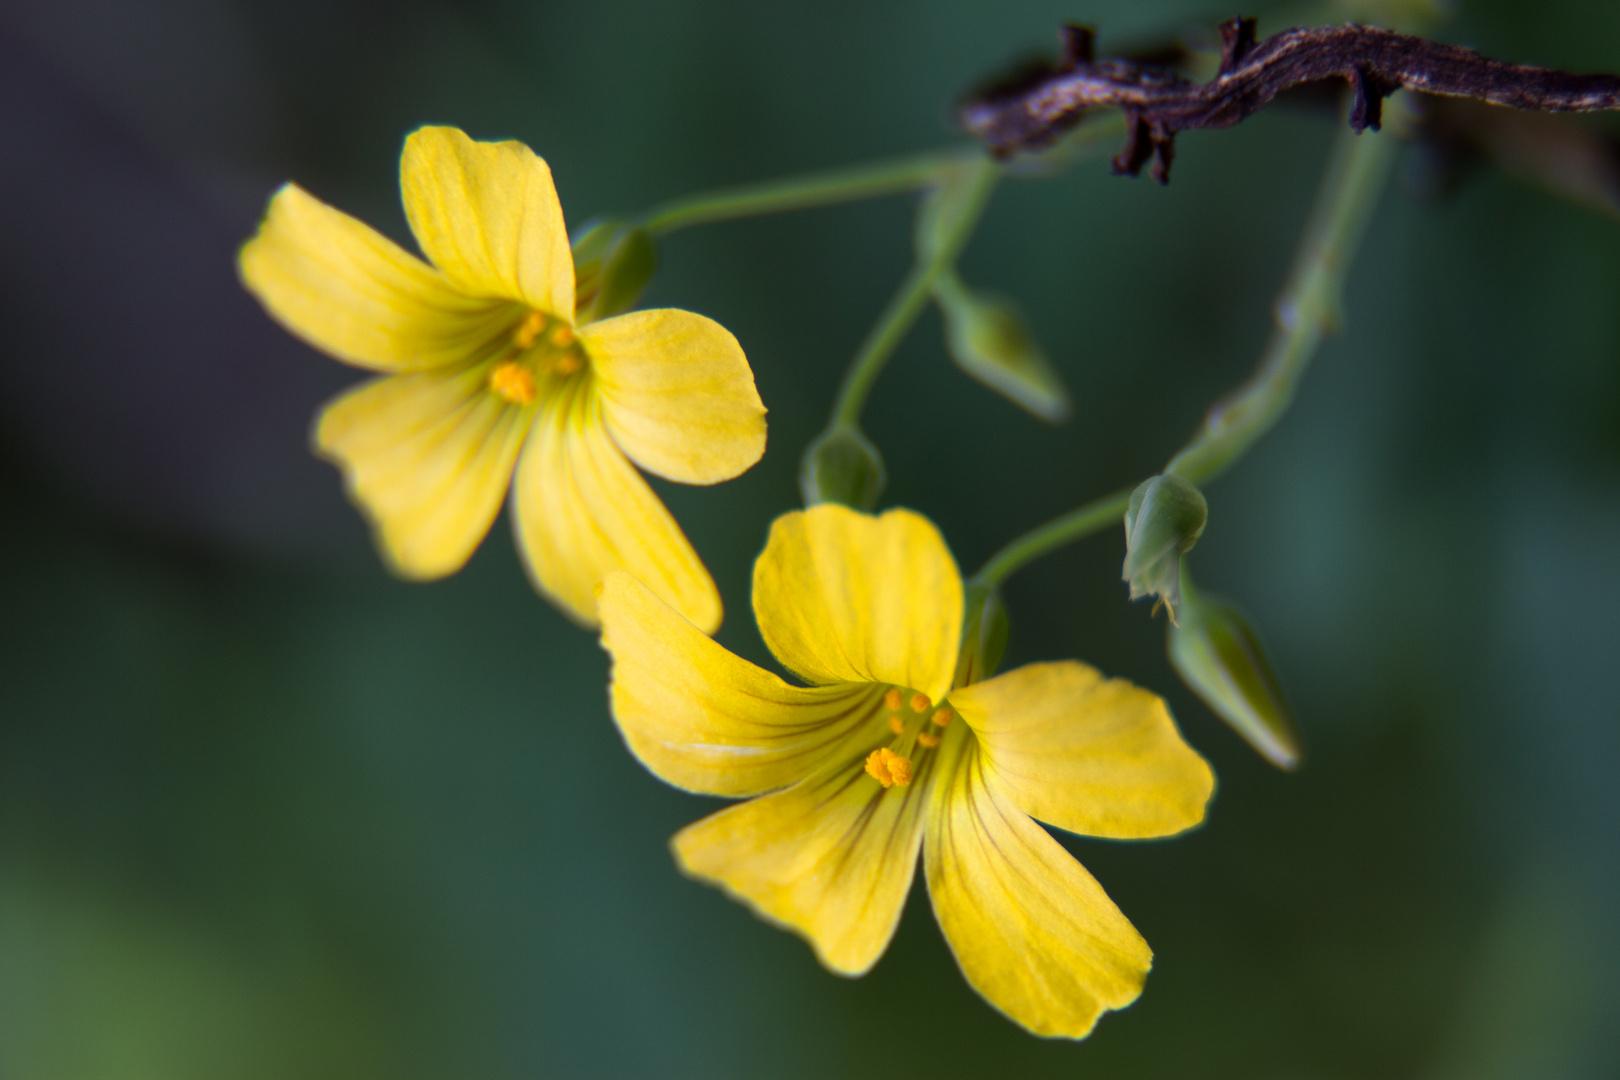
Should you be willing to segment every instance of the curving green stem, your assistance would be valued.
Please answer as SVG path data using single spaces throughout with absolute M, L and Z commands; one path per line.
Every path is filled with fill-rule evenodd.
M 858 426 L 859 416 L 870 393 L 871 388 L 882 368 L 928 303 L 938 268 L 918 265 L 910 271 L 865 339 L 845 375 L 836 399 L 830 426 Z
M 987 586 L 997 586 L 1015 571 L 1036 558 L 1117 524 L 1123 519 L 1133 489 L 1127 488 L 1096 499 L 1015 539 L 994 554 L 974 576 L 972 582 Z
M 1275 306 L 1276 328 L 1255 372 L 1246 383 L 1211 408 L 1197 434 L 1164 468 L 1202 486 L 1230 466 L 1278 421 L 1291 404 L 1299 381 L 1325 338 L 1339 329 L 1345 278 L 1364 237 L 1373 212 L 1393 170 L 1399 140 L 1410 122 L 1406 108 L 1389 108 L 1385 132 L 1357 134 L 1345 128 L 1338 137 L 1316 205 L 1295 260 L 1294 269 Z
M 951 268 L 973 230 L 1002 169 L 983 155 L 977 144 L 680 198 L 652 209 L 641 218 L 640 224 L 656 237 L 699 225 L 935 188 L 935 201 L 950 204 L 934 215 L 931 236 L 919 239 L 919 258 L 861 346 L 843 381 L 829 428 L 854 427 L 877 375 L 923 310 L 940 275 Z M 1116 139 L 1124 127 L 1122 117 L 1113 111 L 1080 127 L 1053 150 L 1023 164 L 1022 172 L 1046 176 L 1095 153 Z
M 956 162 L 938 178 L 938 187 L 919 211 L 918 236 L 918 259 L 863 342 L 844 377 L 833 408 L 829 428 L 858 426 L 859 417 L 878 374 L 930 300 L 935 282 L 944 271 L 953 266 L 977 224 L 1000 175 L 1000 167 L 982 155 Z
M 1299 380 L 1323 340 L 1338 328 L 1345 277 L 1394 166 L 1398 140 L 1411 122 L 1405 108 L 1389 108 L 1384 133 L 1342 131 L 1333 149 L 1317 201 L 1295 259 L 1294 269 L 1276 305 L 1277 330 L 1252 378 L 1233 394 L 1212 408 L 1199 432 L 1165 468 L 1200 486 L 1232 464 L 1276 423 L 1291 402 Z M 1019 537 L 995 553 L 973 580 L 994 586 L 1032 560 L 1120 521 L 1128 505 L 1130 488 L 1100 498 Z
M 983 149 L 976 142 L 931 152 L 681 197 L 652 208 L 638 222 L 656 237 L 698 225 L 884 197 L 936 187 L 947 174 L 966 163 L 983 159 Z M 1114 143 L 1125 130 L 1122 116 L 1113 110 L 1084 124 L 1052 150 L 1021 163 L 1019 170 L 1031 176 L 1049 175 Z
M 859 416 L 877 376 L 928 303 L 940 278 L 952 270 L 978 223 L 998 180 L 1014 173 L 979 153 L 951 160 L 934 178 L 934 191 L 920 209 L 917 226 L 917 260 L 862 344 L 847 372 L 834 405 L 828 430 L 858 427 Z M 1022 165 L 1025 175 L 1050 175 L 1077 161 L 1095 156 L 1124 130 L 1123 118 L 1115 111 L 1082 126 L 1049 152 Z
M 655 236 L 663 236 L 683 228 L 716 222 L 810 208 L 910 192 L 935 186 L 947 171 L 982 154 L 976 144 L 957 148 L 744 186 L 675 199 L 649 211 L 640 223 Z

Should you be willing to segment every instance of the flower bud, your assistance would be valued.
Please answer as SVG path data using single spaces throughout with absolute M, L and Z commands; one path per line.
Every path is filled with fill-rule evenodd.
M 1121 578 L 1129 583 L 1131 600 L 1155 594 L 1168 608 L 1172 623 L 1176 621 L 1181 600 L 1180 585 L 1180 557 L 1193 547 L 1205 527 L 1208 506 L 1196 487 L 1178 475 L 1162 474 L 1145 481 L 1133 491 L 1124 520 L 1127 550 Z
M 656 242 L 646 228 L 620 221 L 607 220 L 587 226 L 572 246 L 575 265 L 576 321 L 584 324 L 627 311 L 635 305 L 656 271 L 659 257 Z
M 1009 634 L 1009 620 L 998 588 L 970 581 L 964 599 L 964 620 L 961 652 L 955 679 L 955 685 L 969 685 L 989 678 L 994 675 L 1005 652 Z
M 1271 669 L 1251 627 L 1238 611 L 1222 600 L 1194 590 L 1189 582 L 1183 582 L 1185 593 L 1180 622 L 1169 626 L 1167 644 L 1169 659 L 1187 685 L 1260 755 L 1279 769 L 1292 770 L 1299 766 L 1303 752 L 1300 737 Z
M 1056 423 L 1068 418 L 1071 407 L 1069 396 L 1054 368 L 1028 329 L 1017 309 L 1009 302 L 968 289 L 953 272 L 943 272 L 934 286 L 934 297 L 944 316 L 947 348 L 957 365 L 966 373 L 1044 421 Z
M 864 511 L 873 509 L 886 483 L 886 471 L 879 451 L 858 429 L 848 426 L 836 426 L 818 436 L 807 449 L 801 463 L 800 484 L 806 507 L 826 502 L 840 503 Z

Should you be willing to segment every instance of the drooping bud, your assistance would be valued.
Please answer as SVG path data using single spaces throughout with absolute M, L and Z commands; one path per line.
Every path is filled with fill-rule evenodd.
M 970 685 L 987 679 L 994 675 L 1004 655 L 1010 632 L 1009 619 L 998 588 L 971 580 L 964 595 L 964 620 L 961 651 L 954 682 L 958 686 Z M 949 720 L 938 720 L 941 727 Z
M 1121 578 L 1129 583 L 1131 600 L 1154 594 L 1167 605 L 1172 623 L 1176 621 L 1181 600 L 1180 581 L 1180 558 L 1195 545 L 1207 522 L 1207 503 L 1194 484 L 1175 474 L 1162 474 L 1145 481 L 1133 491 L 1124 520 L 1127 550 Z
M 627 311 L 635 305 L 656 271 L 659 258 L 656 242 L 646 228 L 621 221 L 607 220 L 587 226 L 572 245 L 575 266 L 576 322 L 584 324 Z
M 1237 610 L 1223 600 L 1195 590 L 1189 580 L 1182 581 L 1184 601 L 1179 623 L 1169 626 L 1167 644 L 1169 659 L 1188 686 L 1258 753 L 1277 768 L 1291 771 L 1299 766 L 1303 751 L 1301 739 L 1271 668 L 1250 625 Z
M 961 370 L 1041 419 L 1054 423 L 1067 419 L 1072 406 L 1065 386 L 1014 306 L 1007 301 L 968 289 L 954 272 L 942 272 L 934 285 L 934 297 L 944 315 L 947 349 Z
M 835 502 L 865 511 L 873 509 L 886 483 L 886 472 L 881 456 L 875 446 L 855 427 L 835 426 L 817 437 L 807 449 L 801 463 L 800 486 L 806 507 L 826 502 Z

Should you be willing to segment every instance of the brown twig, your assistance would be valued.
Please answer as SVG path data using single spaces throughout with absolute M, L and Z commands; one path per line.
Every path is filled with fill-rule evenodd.
M 1356 131 L 1379 126 L 1382 99 L 1400 88 L 1432 95 L 1472 99 L 1509 108 L 1564 112 L 1620 109 L 1620 76 L 1584 75 L 1495 61 L 1465 48 L 1360 25 L 1290 29 L 1256 43 L 1254 18 L 1233 19 L 1220 27 L 1223 46 L 1219 73 L 1207 84 L 1194 83 L 1161 66 L 1117 58 L 1093 59 L 1094 32 L 1085 27 L 1065 27 L 1063 65 L 1042 72 L 1029 70 L 966 103 L 959 112 L 960 123 L 999 157 L 1048 144 L 1079 121 L 1087 109 L 1112 105 L 1126 113 L 1128 141 L 1113 161 L 1115 172 L 1135 175 L 1152 159 L 1154 178 L 1167 183 L 1178 130 L 1229 128 L 1270 103 L 1280 92 L 1303 84 L 1343 78 L 1354 94 L 1349 123 Z

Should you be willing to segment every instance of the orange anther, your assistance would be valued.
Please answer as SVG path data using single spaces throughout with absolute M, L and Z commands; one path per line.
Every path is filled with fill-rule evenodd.
M 891 687 L 886 692 L 884 696 L 884 701 L 888 708 L 892 711 L 898 712 L 902 707 L 904 699 L 901 690 L 896 687 Z
M 949 706 L 942 706 L 930 719 L 933 724 L 940 727 L 947 726 L 955 716 L 954 712 Z
M 917 741 L 919 745 L 929 748 L 937 747 L 941 741 L 940 736 L 924 731 L 917 734 Z
M 880 747 L 869 754 L 865 762 L 865 771 L 880 783 L 886 789 L 896 784 L 904 786 L 911 782 L 911 763 L 909 759 L 895 754 L 886 747 Z
M 896 714 L 891 714 L 887 720 L 888 725 L 892 732 L 897 735 L 902 734 L 904 729 L 904 724 L 900 716 Z
M 572 345 L 576 340 L 576 336 L 570 327 L 565 323 L 560 322 L 550 330 L 549 339 L 551 343 L 559 347 L 566 347 Z
M 520 405 L 529 405 L 536 397 L 536 388 L 533 376 L 526 367 L 514 362 L 508 362 L 500 365 L 491 372 L 489 383 L 491 390 L 509 402 Z
M 925 695 L 921 693 L 915 693 L 910 700 L 910 706 L 913 711 L 918 712 L 922 712 L 928 709 L 930 702 L 929 698 Z
M 521 350 L 526 350 L 532 347 L 540 333 L 544 329 L 546 322 L 545 316 L 537 311 L 532 311 L 513 334 L 513 342 Z
M 890 774 L 893 784 L 906 787 L 912 780 L 912 764 L 909 758 L 895 754 L 888 762 Z

